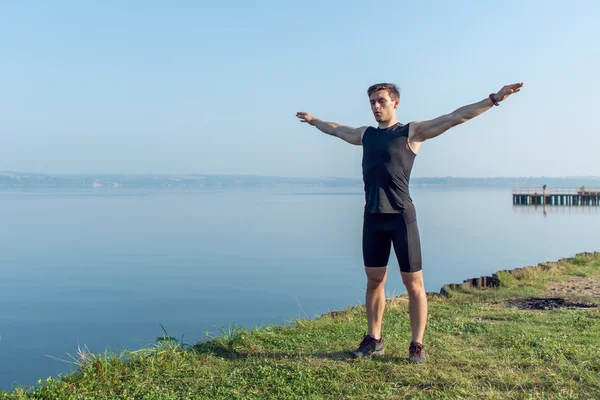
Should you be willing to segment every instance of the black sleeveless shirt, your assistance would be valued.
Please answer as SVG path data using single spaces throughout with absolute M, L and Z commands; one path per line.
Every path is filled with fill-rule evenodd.
M 414 207 L 409 191 L 410 175 L 416 155 L 408 146 L 409 124 L 398 123 L 390 127 L 383 129 L 372 127 L 367 128 L 362 138 L 363 153 L 362 170 L 365 194 L 365 212 L 372 213 L 414 213 Z

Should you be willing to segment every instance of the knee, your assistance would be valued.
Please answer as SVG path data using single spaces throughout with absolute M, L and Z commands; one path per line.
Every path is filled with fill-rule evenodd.
M 367 283 L 368 290 L 369 289 L 376 289 L 380 287 L 385 284 L 385 276 L 368 276 Z
M 419 279 L 404 279 L 403 282 L 405 286 L 409 296 L 416 296 L 421 295 L 425 292 L 423 280 Z

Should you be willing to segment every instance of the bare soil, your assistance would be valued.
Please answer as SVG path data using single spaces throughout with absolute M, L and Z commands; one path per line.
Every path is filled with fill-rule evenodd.
M 559 308 L 568 309 L 597 308 L 598 304 L 583 300 L 586 299 L 600 299 L 600 277 L 577 277 L 568 281 L 558 282 L 552 282 L 548 284 L 549 290 L 540 297 L 532 298 L 520 298 L 507 300 L 506 304 L 511 307 L 530 310 L 550 310 Z
M 585 297 L 600 298 L 600 277 L 577 277 L 568 281 L 560 282 L 553 282 L 548 284 L 549 287 L 548 296 L 564 297 Z

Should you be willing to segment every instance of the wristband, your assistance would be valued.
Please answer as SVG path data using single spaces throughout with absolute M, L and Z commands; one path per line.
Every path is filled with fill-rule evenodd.
M 499 106 L 499 103 L 496 101 L 494 93 L 492 93 L 489 95 L 489 99 L 492 101 L 493 105 L 498 106 Z

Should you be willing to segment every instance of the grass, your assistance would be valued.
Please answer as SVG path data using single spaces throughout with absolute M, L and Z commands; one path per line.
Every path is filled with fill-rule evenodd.
M 388 300 L 383 328 L 387 356 L 378 359 L 352 360 L 347 358 L 348 351 L 356 347 L 366 329 L 365 309 L 358 306 L 310 320 L 298 319 L 290 326 L 263 326 L 249 331 L 234 325 L 221 329 L 221 335 L 191 346 L 165 333 L 153 346 L 138 351 L 112 355 L 94 355 L 82 349 L 76 359 L 80 369 L 71 375 L 39 381 L 35 387 L 17 389 L 10 393 L 0 394 L 0 399 L 277 399 L 365 398 L 374 399 L 402 398 L 433 399 L 445 398 L 528 399 L 549 399 L 600 398 L 600 313 L 599 309 L 530 311 L 507 307 L 504 303 L 509 298 L 541 295 L 546 289 L 547 283 L 581 276 L 600 277 L 600 253 L 594 253 L 547 265 L 543 268 L 500 274 L 501 283 L 498 288 L 478 291 L 466 290 L 451 292 L 450 297 L 430 296 L 429 303 L 430 312 L 425 341 L 428 360 L 424 366 L 406 362 L 410 333 L 407 299 L 402 296 Z

